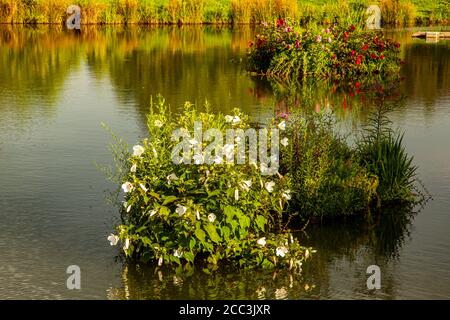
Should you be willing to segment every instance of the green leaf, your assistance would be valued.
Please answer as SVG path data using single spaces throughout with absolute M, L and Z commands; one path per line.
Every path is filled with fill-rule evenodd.
M 216 196 L 221 194 L 221 190 L 213 190 L 215 191 L 208 192 L 208 197 L 211 197 Z
M 185 259 L 190 262 L 193 263 L 194 261 L 195 256 L 194 255 L 192 252 L 185 252 L 184 255 Z
M 189 247 L 191 251 L 194 246 L 195 246 L 196 242 L 195 238 L 191 237 L 189 243 Z
M 159 200 L 160 200 L 160 195 L 157 193 L 153 192 L 149 192 L 150 195 Z
M 161 208 L 160 206 L 159 212 L 160 210 L 160 215 L 163 216 L 169 216 L 170 212 L 169 208 L 164 206 L 162 206 Z
M 137 229 L 136 229 L 135 233 L 139 233 L 147 228 L 147 227 L 148 226 L 144 225 L 142 226 Z
M 173 196 L 165 196 L 163 197 L 164 199 L 163 205 L 166 205 L 175 201 L 176 199 L 177 201 L 177 197 L 172 195 Z
M 264 216 L 260 215 L 258 215 L 256 219 L 256 223 L 259 228 L 263 231 L 264 231 L 267 220 Z
M 226 240 L 228 240 L 230 235 L 230 228 L 226 226 L 223 226 L 221 230 L 224 238 Z
M 230 206 L 226 206 L 224 209 L 224 213 L 227 219 L 227 221 L 231 221 L 235 215 L 236 211 L 234 207 Z
M 212 241 L 216 243 L 219 243 L 221 239 L 216 230 L 216 228 L 212 223 L 208 223 L 205 227 L 205 229 Z
M 202 242 L 206 241 L 205 240 L 205 236 L 207 235 L 205 233 L 202 229 L 198 228 L 195 230 L 195 234 L 198 239 Z

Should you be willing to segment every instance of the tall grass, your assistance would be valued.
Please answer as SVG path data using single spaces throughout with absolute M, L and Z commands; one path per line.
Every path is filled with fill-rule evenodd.
M 408 155 L 403 142 L 403 134 L 394 131 L 390 128 L 391 123 L 387 115 L 395 106 L 392 102 L 388 103 L 381 98 L 376 110 L 369 119 L 369 125 L 365 128 L 365 133 L 362 139 L 359 143 L 359 151 L 362 163 L 370 172 L 379 178 L 378 193 L 380 200 L 384 202 L 399 201 L 412 202 L 416 200 L 413 192 L 415 188 L 416 176 L 417 167 L 413 163 L 413 157 Z
M 415 24 L 416 12 L 416 8 L 414 4 L 409 0 L 381 0 L 380 5 L 383 22 L 387 24 L 394 25 L 409 26 Z
M 278 18 L 283 18 L 288 17 L 295 19 L 298 15 L 298 4 L 296 0 L 231 0 L 231 18 L 234 23 L 261 23 L 261 22 L 274 20 Z
M 385 24 L 402 25 L 411 25 L 415 23 L 435 23 L 450 22 L 450 2 L 446 0 L 380 0 L 374 1 L 364 0 L 193 0 L 22 0 L 0 0 L 0 23 L 62 23 L 66 16 L 65 10 L 69 4 L 79 5 L 82 10 L 82 23 L 87 24 L 102 23 L 114 23 L 128 24 L 132 23 L 151 24 L 178 23 L 216 23 L 255 24 L 265 21 L 272 21 L 279 18 L 289 18 L 305 23 L 312 22 L 327 24 L 334 22 L 345 24 L 363 24 L 366 18 L 365 11 L 369 4 L 378 3 L 382 11 L 382 18 Z

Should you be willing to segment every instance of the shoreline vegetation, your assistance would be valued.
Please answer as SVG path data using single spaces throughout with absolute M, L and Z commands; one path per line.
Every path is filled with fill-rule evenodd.
M 376 4 L 381 8 L 382 25 L 401 26 L 406 26 L 450 23 L 450 0 L 380 0 L 376 1 L 362 0 L 347 1 L 343 0 L 0 0 L 0 23 L 7 24 L 64 24 L 68 16 L 66 11 L 69 5 L 78 5 L 81 9 L 81 24 L 206 24 L 256 24 L 288 17 L 305 24 L 312 22 L 322 24 L 337 23 L 362 23 L 367 19 L 366 10 L 369 5 Z

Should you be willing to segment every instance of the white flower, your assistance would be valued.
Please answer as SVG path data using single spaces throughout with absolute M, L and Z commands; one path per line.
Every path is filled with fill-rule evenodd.
M 158 260 L 158 266 L 161 266 L 163 263 L 163 257 L 161 256 Z
M 203 155 L 199 154 L 195 154 L 193 157 L 194 161 L 195 164 L 199 165 L 204 163 L 204 159 Z
M 238 201 L 239 199 L 239 191 L 236 187 L 234 194 L 235 200 Z
M 143 147 L 139 145 L 135 145 L 134 147 L 133 145 L 133 155 L 136 156 L 141 156 L 144 152 L 145 151 L 144 147 Z
M 231 123 L 233 120 L 233 116 L 229 115 L 227 115 L 225 116 L 225 120 L 227 123 Z
M 140 183 L 139 185 L 141 189 L 145 192 L 149 191 L 148 190 L 145 186 L 144 184 Z
M 188 210 L 187 209 L 186 207 L 179 204 L 177 204 L 177 208 L 176 211 L 180 217 L 181 216 L 185 214 L 184 213 Z
M 275 184 L 275 182 L 271 181 L 267 182 L 266 181 L 265 186 L 266 190 L 270 193 L 273 191 Z
M 240 122 L 241 120 L 239 116 L 234 116 L 233 121 L 232 119 L 233 124 L 236 124 Z
M 151 217 L 156 214 L 157 211 L 155 210 L 151 210 L 150 213 L 150 217 Z
M 291 196 L 290 192 L 291 192 L 290 190 L 286 190 L 282 192 L 282 197 L 286 199 L 287 200 L 291 200 Z
M 286 123 L 287 122 L 283 121 L 278 124 L 278 128 L 283 131 L 286 129 Z
M 126 238 L 125 243 L 123 247 L 124 250 L 127 250 L 129 248 L 130 242 L 129 238 Z
M 123 202 L 123 207 L 126 208 L 127 208 L 128 205 L 126 201 Z
M 163 126 L 163 122 L 159 120 L 155 120 L 154 123 L 154 124 L 156 127 L 161 128 Z
M 123 185 L 122 183 L 122 188 L 125 193 L 127 193 L 131 192 L 134 188 L 134 187 L 131 183 L 127 181 L 127 183 L 126 181 Z
M 119 237 L 117 235 L 111 234 L 107 237 L 107 239 L 110 243 L 111 247 L 112 246 L 118 245 L 117 244 L 119 240 Z
M 198 209 L 196 212 L 196 216 L 198 220 L 202 219 L 200 217 L 200 213 Z
M 257 244 L 261 246 L 265 246 L 266 244 L 266 239 L 267 238 L 263 237 L 259 239 L 258 238 Z
M 242 142 L 241 141 L 241 137 L 237 136 L 235 139 L 236 143 Z
M 285 147 L 289 144 L 288 139 L 289 138 L 285 137 L 279 142 L 284 146 L 285 146 Z
M 126 210 L 126 211 L 128 214 L 131 210 L 131 205 L 129 205 Z
M 166 177 L 169 185 L 170 185 L 172 181 L 177 180 L 178 180 L 178 177 L 174 174 L 176 173 L 173 173 L 171 174 Z
M 182 253 L 182 252 L 177 249 L 177 250 L 174 251 L 174 256 L 178 258 L 181 258 L 183 254 Z
M 137 169 L 137 165 L 135 164 L 133 164 L 130 169 L 130 172 L 135 173 Z
M 329 43 L 333 42 L 332 41 L 331 37 L 329 37 L 328 40 Z
M 280 257 L 285 257 L 286 253 L 288 253 L 288 249 L 285 247 L 277 247 L 276 250 L 276 255 Z
M 252 186 L 252 181 L 250 180 L 244 180 L 240 185 L 243 190 L 247 192 L 249 191 L 251 186 Z
M 213 213 L 210 213 L 208 216 L 208 218 L 209 222 L 213 223 L 215 221 L 216 217 L 217 216 Z
M 157 156 L 157 152 L 155 148 L 154 147 L 152 148 L 154 155 L 155 159 Z

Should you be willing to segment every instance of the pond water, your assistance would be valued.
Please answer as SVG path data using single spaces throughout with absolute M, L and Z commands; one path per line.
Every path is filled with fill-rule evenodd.
M 254 32 L 249 28 L 186 27 L 144 28 L 86 28 L 79 34 L 52 27 L 35 28 L 0 26 L 0 299 L 72 299 L 171 299 L 175 298 L 202 299 L 230 298 L 271 299 L 358 299 L 450 298 L 450 143 L 450 41 L 430 42 L 410 38 L 415 29 L 386 31 L 402 43 L 402 56 L 407 62 L 403 69 L 405 78 L 400 87 L 406 102 L 390 115 L 394 125 L 405 131 L 405 143 L 420 169 L 420 177 L 434 199 L 413 216 L 391 208 L 376 225 L 345 223 L 310 226 L 300 235 L 305 243 L 317 248 L 318 252 L 300 274 L 259 272 L 218 272 L 208 276 L 199 270 L 191 274 L 175 274 L 169 270 L 158 271 L 152 266 L 138 266 L 122 262 L 106 239 L 119 215 L 117 208 L 108 202 L 109 191 L 115 188 L 96 167 L 96 163 L 111 164 L 112 156 L 108 148 L 112 138 L 101 125 L 102 121 L 132 145 L 146 134 L 145 115 L 150 99 L 160 92 L 175 109 L 187 100 L 201 104 L 207 99 L 216 109 L 225 112 L 239 106 L 258 122 L 272 116 L 277 110 L 287 108 L 285 92 L 263 80 L 249 77 L 242 69 L 241 59 L 245 56 L 246 47 Z M 355 127 L 366 119 L 368 108 L 356 97 L 315 90 L 310 94 L 309 105 L 314 108 L 332 107 L 340 120 Z M 374 292 L 366 289 L 366 267 L 373 264 L 379 265 L 382 273 L 382 288 Z M 82 290 L 66 290 L 66 267 L 77 264 L 81 269 Z

